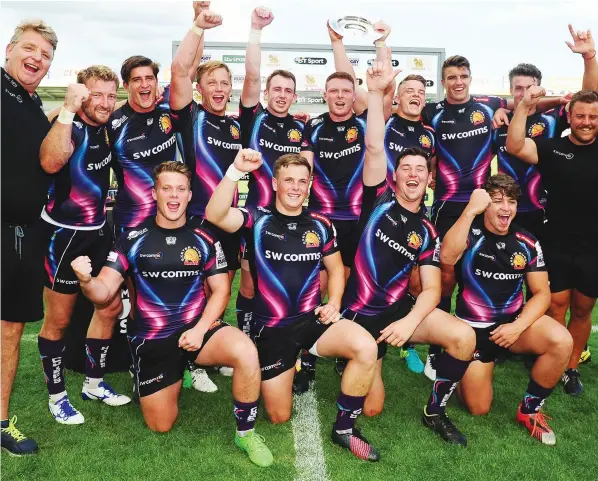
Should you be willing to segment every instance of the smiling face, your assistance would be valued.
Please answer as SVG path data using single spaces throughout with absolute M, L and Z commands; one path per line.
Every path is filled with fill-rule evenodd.
M 302 165 L 294 165 L 292 164 L 285 167 L 281 167 L 275 178 L 272 179 L 272 185 L 276 195 L 276 207 L 282 213 L 288 215 L 295 215 L 300 213 L 304 202 L 308 194 L 310 175 L 308 168 Z
M 224 68 L 217 68 L 211 72 L 203 75 L 197 85 L 197 90 L 202 96 L 202 106 L 209 112 L 218 115 L 224 115 L 226 111 L 226 106 L 231 94 L 232 88 L 231 80 L 228 71 Z
M 517 212 L 517 199 L 509 196 L 500 191 L 497 191 L 490 194 L 491 198 L 491 202 L 484 213 L 484 226 L 492 233 L 500 235 L 505 235 L 508 233 L 510 225 Z
M 577 101 L 570 110 L 569 115 L 571 130 L 571 135 L 576 142 L 580 144 L 589 144 L 593 142 L 598 135 L 598 102 L 587 103 L 585 102 Z
M 33 93 L 41 81 L 46 75 L 50 67 L 53 58 L 54 50 L 51 44 L 46 40 L 36 31 L 29 30 L 24 32 L 16 43 L 7 45 L 5 53 L 6 57 L 5 70 L 25 88 L 29 93 Z
M 511 82 L 510 92 L 513 97 L 514 103 L 514 109 L 516 109 L 520 102 L 523 98 L 526 92 L 531 86 L 538 85 L 538 80 L 535 78 L 527 76 L 514 76 Z
M 295 87 L 295 83 L 291 78 L 287 78 L 280 75 L 275 75 L 271 80 L 268 88 L 265 92 L 265 99 L 267 102 L 268 110 L 279 117 L 283 117 L 287 115 L 292 105 L 296 100 Z
M 469 69 L 466 67 L 446 67 L 443 74 L 442 83 L 446 91 L 446 97 L 449 103 L 456 104 L 466 103 L 470 98 L 469 89 L 471 82 L 471 77 Z
M 346 79 L 334 78 L 328 81 L 326 85 L 326 89 L 324 93 L 324 97 L 329 109 L 330 114 L 337 117 L 346 117 L 352 115 L 353 105 L 355 98 L 355 92 L 354 83 Z
M 178 172 L 162 172 L 158 177 L 152 193 L 153 198 L 157 203 L 157 221 L 161 226 L 176 224 L 184 225 L 185 221 L 185 215 L 188 203 L 191 199 L 190 181 L 186 175 Z
M 157 83 L 157 79 L 151 66 L 141 66 L 132 69 L 129 82 L 122 84 L 127 91 L 129 96 L 128 102 L 135 111 L 142 112 L 147 112 L 152 111 L 155 107 Z
M 417 80 L 409 80 L 400 84 L 398 88 L 397 102 L 404 117 L 410 120 L 416 121 L 420 119 L 421 114 L 426 102 L 426 86 Z
M 107 123 L 110 116 L 114 110 L 117 97 L 117 87 L 115 81 L 107 81 L 91 78 L 85 82 L 85 86 L 90 90 L 90 97 L 82 105 L 82 109 L 84 116 L 94 124 L 101 125 Z
M 393 179 L 395 182 L 395 189 L 398 199 L 411 204 L 414 203 L 419 205 L 425 193 L 426 188 L 431 179 L 431 174 L 428 169 L 427 160 L 420 155 L 406 155 L 400 159 L 400 162 L 396 170 L 393 174 Z

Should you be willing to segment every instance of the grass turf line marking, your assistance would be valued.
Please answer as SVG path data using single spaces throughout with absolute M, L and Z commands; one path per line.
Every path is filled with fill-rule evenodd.
M 293 403 L 295 412 L 292 419 L 292 426 L 296 456 L 295 461 L 295 467 L 298 475 L 294 481 L 329 481 L 326 471 L 326 467 L 321 435 L 321 427 L 318 418 L 318 405 L 315 393 L 315 389 L 312 384 L 309 391 L 299 396 L 293 395 Z
M 598 332 L 598 325 L 593 325 L 592 328 L 592 332 L 594 333 Z

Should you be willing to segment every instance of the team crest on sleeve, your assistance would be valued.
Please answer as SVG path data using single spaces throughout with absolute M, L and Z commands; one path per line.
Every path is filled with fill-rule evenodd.
M 440 262 L 440 254 L 441 244 L 440 239 L 441 238 L 437 237 L 435 242 L 435 246 L 433 254 L 433 261 L 436 262 Z
M 159 120 L 159 124 L 161 131 L 165 134 L 169 134 L 172 129 L 172 123 L 169 115 L 164 113 L 160 116 Z
M 545 124 L 540 122 L 532 124 L 528 130 L 528 134 L 530 138 L 532 138 L 537 137 L 542 135 L 545 129 Z
M 510 261 L 511 264 L 515 270 L 523 270 L 526 266 L 527 262 L 525 256 L 520 252 L 516 252 L 511 256 Z
M 195 266 L 199 265 L 201 257 L 201 253 L 196 247 L 192 246 L 187 246 L 181 251 L 181 255 L 180 257 L 184 265 L 188 265 Z
M 352 127 L 348 129 L 347 130 L 345 136 L 347 143 L 351 143 L 357 140 L 358 136 L 358 130 L 356 127 Z
M 475 110 L 471 115 L 470 118 L 471 122 L 475 125 L 477 125 L 482 124 L 485 120 L 485 116 L 483 112 L 479 110 Z
M 118 257 L 118 254 L 114 251 L 110 251 L 107 257 L 107 261 L 112 262 L 116 262 Z
M 303 242 L 306 247 L 311 248 L 315 248 L 319 247 L 321 242 L 320 239 L 319 235 L 314 231 L 308 231 L 303 234 L 302 239 Z
M 215 242 L 214 246 L 216 255 L 216 268 L 219 269 L 225 268 L 227 267 L 227 263 L 224 252 L 221 245 L 220 241 L 216 242 Z
M 240 138 L 240 134 L 239 130 L 235 125 L 231 125 L 230 128 L 230 132 L 233 139 L 237 140 Z
M 301 132 L 297 129 L 292 129 L 287 132 L 288 139 L 292 142 L 299 142 L 303 139 L 302 138 Z
M 408 234 L 407 240 L 409 248 L 418 249 L 422 246 L 423 241 L 420 235 L 414 231 L 413 231 Z
M 422 134 L 419 138 L 419 143 L 420 141 L 421 146 L 427 149 L 431 148 L 431 140 L 426 134 Z
M 542 249 L 539 242 L 540 241 L 536 242 L 535 247 L 537 254 L 537 267 L 544 267 L 545 263 Z

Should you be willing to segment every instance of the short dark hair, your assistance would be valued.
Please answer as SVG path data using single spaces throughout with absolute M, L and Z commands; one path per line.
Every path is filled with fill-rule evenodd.
M 482 188 L 487 191 L 491 196 L 497 193 L 500 193 L 508 197 L 516 200 L 520 197 L 522 193 L 519 185 L 513 177 L 503 173 L 499 173 L 488 178 Z
M 157 183 L 159 175 L 166 172 L 170 172 L 179 173 L 185 175 L 191 185 L 192 176 L 192 172 L 190 168 L 185 164 L 181 162 L 175 161 L 165 161 L 160 164 L 154 168 L 153 173 L 154 187 Z
M 402 79 L 398 86 L 400 89 L 401 85 L 402 85 L 408 81 L 409 81 L 413 80 L 421 82 L 424 86 L 425 89 L 426 85 L 426 81 L 424 77 L 420 75 L 416 74 L 411 74 L 406 76 L 406 77 Z
M 407 156 L 419 156 L 423 157 L 426 161 L 428 171 L 432 170 L 431 169 L 431 158 L 430 154 L 421 148 L 417 147 L 411 147 L 405 149 L 397 156 L 395 166 L 396 171 L 400 165 L 402 159 Z
M 312 171 L 311 166 L 305 157 L 304 157 L 299 154 L 292 153 L 290 154 L 285 154 L 279 157 L 275 162 L 273 166 L 273 177 L 277 178 L 279 171 L 283 168 L 293 165 L 303 166 L 307 168 L 310 176 Z
M 134 68 L 147 66 L 151 67 L 154 75 L 157 78 L 159 71 L 159 64 L 144 56 L 138 55 L 130 57 L 123 62 L 120 73 L 122 79 L 124 83 L 128 83 L 130 79 L 131 73 Z
M 578 102 L 590 104 L 598 102 L 598 92 L 590 90 L 582 90 L 575 93 L 571 98 L 569 108 L 569 112 L 572 113 L 574 105 Z
M 296 90 L 296 79 L 295 75 L 291 72 L 287 70 L 279 69 L 272 71 L 272 73 L 267 77 L 266 84 L 266 90 L 268 90 L 270 86 L 271 80 L 276 76 L 280 76 L 284 78 L 291 79 L 294 83 L 294 90 Z
M 327 86 L 328 82 L 334 79 L 341 79 L 346 80 L 351 82 L 353 86 L 354 89 L 355 87 L 355 81 L 354 77 L 350 74 L 346 72 L 342 72 L 338 71 L 340 72 L 335 72 L 329 75 L 326 80 L 325 83 L 325 89 L 327 89 Z
M 457 67 L 461 68 L 462 67 L 467 68 L 468 72 L 471 73 L 470 64 L 467 58 L 459 55 L 455 55 L 445 59 L 442 66 L 442 77 L 444 80 L 444 74 L 446 69 L 450 67 Z
M 535 78 L 537 80 L 537 84 L 540 85 L 542 78 L 542 73 L 537 67 L 532 64 L 526 63 L 521 63 L 511 69 L 508 75 L 510 85 L 512 85 L 513 78 L 517 76 L 523 76 Z

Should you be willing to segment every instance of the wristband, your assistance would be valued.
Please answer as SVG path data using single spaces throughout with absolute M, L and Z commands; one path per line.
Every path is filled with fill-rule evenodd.
M 190 29 L 190 31 L 196 34 L 200 37 L 203 35 L 204 31 L 205 30 L 199 27 L 194 23 Z
M 262 30 L 258 29 L 251 29 L 249 36 L 248 43 L 250 44 L 254 44 L 259 45 L 261 40 L 261 36 Z
M 72 124 L 74 119 L 75 113 L 72 112 L 67 109 L 63 106 L 62 105 L 57 119 L 58 123 L 59 122 L 66 125 Z
M 375 47 L 378 48 L 386 47 L 386 43 L 385 40 L 378 40 L 374 42 Z
M 585 54 L 582 54 L 582 57 L 586 60 L 590 60 L 594 58 L 595 56 L 596 58 L 596 50 L 594 50 L 593 53 L 594 54 L 590 57 L 586 57 Z
M 231 164 L 228 168 L 225 175 L 229 179 L 234 182 L 238 182 L 245 174 L 245 172 L 243 172 L 237 169 L 234 165 L 235 164 Z

